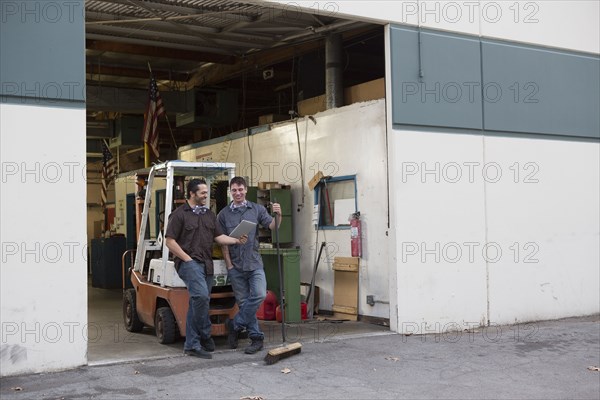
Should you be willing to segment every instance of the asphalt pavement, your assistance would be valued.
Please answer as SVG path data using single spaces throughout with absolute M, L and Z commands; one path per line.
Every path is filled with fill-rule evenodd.
M 267 366 L 263 361 L 266 350 L 254 355 L 245 355 L 242 349 L 231 350 L 219 345 L 211 361 L 182 355 L 137 362 L 90 366 L 62 372 L 5 377 L 0 381 L 0 399 L 7 399 L 335 399 L 600 399 L 600 316 L 592 316 L 505 326 L 492 326 L 469 331 L 424 335 L 379 334 L 367 337 L 343 338 L 332 335 L 303 343 L 301 353 Z

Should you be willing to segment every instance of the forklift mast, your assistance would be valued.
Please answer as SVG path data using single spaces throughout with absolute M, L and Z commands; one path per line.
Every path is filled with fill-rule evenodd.
M 149 171 L 145 180 L 145 194 L 138 235 L 136 255 L 133 270 L 142 274 L 148 251 L 158 251 L 162 253 L 160 270 L 163 277 L 165 276 L 167 263 L 169 256 L 169 251 L 164 242 L 165 235 L 167 230 L 169 217 L 174 208 L 175 199 L 182 202 L 185 197 L 177 199 L 174 197 L 181 197 L 181 191 L 185 192 L 185 178 L 190 177 L 204 178 L 208 185 L 209 191 L 214 180 L 225 180 L 230 181 L 235 175 L 235 163 L 201 162 L 189 162 L 177 160 L 154 165 Z M 157 179 L 166 179 L 166 194 L 164 216 L 164 223 L 156 237 L 147 239 L 149 213 Z M 175 185 L 179 186 L 176 194 L 173 189 Z M 164 287 L 166 282 L 162 280 L 160 284 Z M 142 175 L 141 171 L 138 176 Z

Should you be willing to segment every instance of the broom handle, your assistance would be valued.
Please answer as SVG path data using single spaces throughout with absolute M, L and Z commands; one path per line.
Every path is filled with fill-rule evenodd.
M 284 288 L 283 271 L 280 258 L 279 230 L 278 227 L 279 226 L 278 215 L 279 214 L 275 213 L 275 232 L 276 248 L 278 267 L 279 278 L 280 296 L 280 306 L 282 318 L 281 328 L 282 330 L 282 340 L 284 344 L 286 342 L 285 331 L 285 316 L 284 293 Z M 273 201 L 276 202 L 276 200 Z

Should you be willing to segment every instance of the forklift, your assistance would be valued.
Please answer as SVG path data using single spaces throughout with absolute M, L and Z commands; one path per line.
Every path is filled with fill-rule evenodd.
M 134 265 L 125 271 L 126 251 L 123 257 L 123 317 L 126 330 L 130 332 L 140 332 L 146 326 L 154 328 L 160 344 L 169 344 L 185 336 L 189 296 L 185 283 L 180 279 L 176 271 L 168 249 L 164 242 L 170 213 L 178 206 L 185 203 L 185 180 L 193 178 L 205 178 L 210 191 L 213 181 L 228 181 L 235 176 L 235 163 L 189 162 L 177 160 L 154 165 L 146 174 L 138 172 L 137 181 L 142 182 L 136 197 L 136 224 L 138 228 L 137 248 L 128 252 L 136 251 Z M 227 334 L 225 319 L 234 317 L 238 309 L 235 299 L 227 278 L 227 271 L 224 261 L 216 259 L 214 263 L 214 281 L 209 312 L 212 324 L 211 335 L 222 336 Z M 156 238 L 150 238 L 149 219 L 153 195 L 164 186 L 160 182 L 164 182 L 165 195 L 164 212 L 160 212 L 162 222 Z M 131 280 L 132 288 L 125 289 L 125 279 Z M 143 210 L 139 213 L 139 207 L 143 202 Z

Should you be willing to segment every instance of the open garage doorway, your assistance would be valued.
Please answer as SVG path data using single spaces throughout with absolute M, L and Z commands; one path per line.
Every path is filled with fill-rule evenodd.
M 194 0 L 178 1 L 155 0 L 118 2 L 110 0 L 86 0 L 87 144 L 88 168 L 87 192 L 89 264 L 88 303 L 88 362 L 94 364 L 181 355 L 182 341 L 167 346 L 159 344 L 152 328 L 145 328 L 141 333 L 130 333 L 125 328 L 122 315 L 123 279 L 121 264 L 123 252 L 136 247 L 136 202 L 139 189 L 135 173 L 157 162 L 179 158 L 179 149 L 202 142 L 227 141 L 223 138 L 253 130 L 265 130 L 272 124 L 321 111 L 326 91 L 327 41 L 333 37 L 338 46 L 337 80 L 342 90 L 366 84 L 384 88 L 384 27 L 369 23 L 341 18 L 332 9 L 302 10 L 295 6 L 259 2 Z M 158 156 L 145 157 L 141 135 L 150 91 L 148 87 L 152 73 L 165 108 L 165 118 L 158 118 Z M 348 334 L 388 331 L 386 318 L 370 318 L 363 319 L 377 324 L 345 323 Z M 242 167 L 250 162 L 247 158 L 233 159 L 224 144 L 221 153 L 196 159 L 236 163 Z M 160 222 L 155 212 L 148 220 L 155 233 Z M 265 332 L 273 332 L 271 339 L 278 342 L 277 329 L 266 323 Z M 307 244 L 303 250 L 306 257 L 315 258 Z M 129 253 L 125 258 L 126 268 L 130 266 Z M 218 349 L 226 346 L 217 339 Z M 341 101 L 336 108 L 348 104 Z

